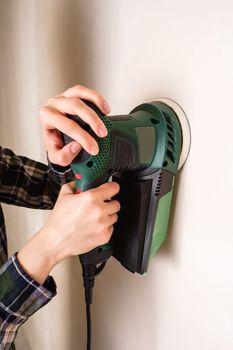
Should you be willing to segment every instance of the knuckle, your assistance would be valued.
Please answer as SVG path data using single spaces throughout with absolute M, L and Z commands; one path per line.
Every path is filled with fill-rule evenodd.
M 46 105 L 48 106 L 53 104 L 54 103 L 54 99 L 55 98 L 51 97 L 47 100 L 47 104 Z
M 102 214 L 103 214 L 101 208 L 97 206 L 96 206 L 94 210 L 94 214 L 98 224 L 102 224 L 103 223 L 103 219 Z
M 69 119 L 67 117 L 65 128 L 64 126 L 65 132 L 66 134 L 67 132 L 67 134 L 71 132 L 72 131 L 74 127 L 73 122 Z
M 112 217 L 112 223 L 116 223 L 118 219 L 118 215 L 117 214 L 113 214 Z
M 45 120 L 44 119 L 47 115 L 49 110 L 48 107 L 44 106 L 43 107 L 39 109 L 39 117 L 41 120 Z
M 84 87 L 80 84 L 78 84 L 74 86 L 74 90 L 75 89 L 78 91 L 82 91 Z
M 107 226 L 106 219 L 103 215 L 99 215 L 98 217 L 95 217 L 95 221 L 96 231 L 97 232 L 100 234 L 103 234 L 106 230 Z
M 79 98 L 75 97 L 71 97 L 69 103 L 70 101 L 70 104 L 75 111 L 77 108 L 80 108 L 80 102 Z
M 97 104 L 102 104 L 103 102 L 103 97 L 95 90 L 92 91 L 93 97 L 94 99 Z
M 92 126 L 102 126 L 101 121 L 99 121 L 97 113 L 92 109 L 89 109 L 88 114 L 89 112 L 90 120 L 91 124 L 92 122 Z

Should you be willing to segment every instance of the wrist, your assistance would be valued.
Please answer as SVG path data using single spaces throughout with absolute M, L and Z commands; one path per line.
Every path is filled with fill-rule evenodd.
M 43 230 L 41 230 L 30 239 L 22 249 L 18 252 L 17 257 L 18 262 L 28 275 L 33 279 L 40 284 L 43 284 L 50 272 L 53 268 L 58 262 L 54 254 L 51 245 L 50 247 L 48 238 Z
M 59 234 L 59 230 L 54 228 L 53 229 L 53 225 L 46 224 L 39 232 L 38 235 L 40 235 L 40 239 L 43 243 L 44 247 L 44 251 L 45 255 L 49 256 L 50 262 L 50 263 L 53 267 L 62 261 L 66 258 L 70 256 L 70 255 L 66 250 L 66 244 L 64 244 L 64 240 L 63 235 Z

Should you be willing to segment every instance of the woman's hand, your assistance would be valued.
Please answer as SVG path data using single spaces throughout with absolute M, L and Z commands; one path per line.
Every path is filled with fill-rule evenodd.
M 45 107 L 41 108 L 39 116 L 42 126 L 44 139 L 48 154 L 49 160 L 53 163 L 62 166 L 66 166 L 70 164 L 83 147 L 87 152 L 93 155 L 97 154 L 99 150 L 97 142 L 92 136 L 73 121 L 65 117 L 67 114 L 77 115 L 90 125 L 90 126 L 98 137 L 105 137 L 107 134 L 107 129 L 102 121 L 95 112 L 80 99 L 85 99 L 92 102 L 105 114 L 109 113 L 110 109 L 106 101 L 102 95 L 96 91 L 80 85 L 77 85 L 54 97 L 49 99 Z M 60 133 L 60 132 L 64 133 L 76 140 L 64 146 Z
M 120 210 L 120 203 L 116 200 L 110 199 L 118 193 L 120 188 L 118 184 L 114 182 L 108 182 L 96 188 L 83 192 L 78 195 L 73 193 L 74 183 L 64 184 L 61 190 L 57 201 L 49 219 L 44 228 L 49 244 L 52 249 L 56 264 L 68 257 L 74 255 L 78 255 L 89 251 L 100 245 L 107 243 L 110 239 L 113 231 L 113 225 L 117 220 L 118 217 L 116 213 Z
M 66 258 L 73 255 L 78 255 L 89 251 L 100 245 L 107 243 L 110 239 L 113 232 L 113 226 L 116 222 L 118 218 L 117 212 L 120 210 L 120 203 L 116 200 L 109 200 L 118 193 L 120 188 L 118 184 L 114 182 L 108 182 L 94 189 L 88 190 L 77 195 L 73 193 L 73 189 L 74 183 L 65 184 L 62 188 L 55 206 L 47 223 L 19 252 L 17 256 L 19 262 L 26 272 L 35 280 L 42 285 L 53 267 Z

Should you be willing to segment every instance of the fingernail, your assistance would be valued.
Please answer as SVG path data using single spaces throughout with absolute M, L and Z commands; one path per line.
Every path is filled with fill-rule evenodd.
M 111 110 L 110 107 L 106 101 L 104 101 L 103 106 L 104 110 L 106 114 L 110 113 Z
M 71 152 L 75 154 L 76 153 L 80 150 L 80 146 L 76 143 L 75 143 L 71 145 Z
M 99 151 L 99 148 L 96 146 L 92 146 L 91 150 L 91 154 L 93 155 L 97 155 Z
M 103 137 L 107 136 L 108 132 L 105 126 L 101 126 L 98 131 L 99 135 L 102 137 Z

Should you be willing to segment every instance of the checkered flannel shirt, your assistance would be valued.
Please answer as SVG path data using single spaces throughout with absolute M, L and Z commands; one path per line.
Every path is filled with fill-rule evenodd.
M 7 240 L 5 228 L 3 212 L 0 205 L 0 345 L 0 350 L 16 349 L 13 342 L 20 326 L 34 313 L 49 302 L 56 294 L 56 285 L 52 277 L 49 275 L 43 285 L 39 284 L 28 275 L 19 264 L 16 253 L 8 259 L 7 246 Z M 68 168 L 64 168 L 50 164 L 48 166 L 22 156 L 15 155 L 11 150 L 0 147 L 0 202 L 20 206 L 38 209 L 52 209 L 56 200 L 61 186 L 65 182 L 72 180 L 72 171 Z

